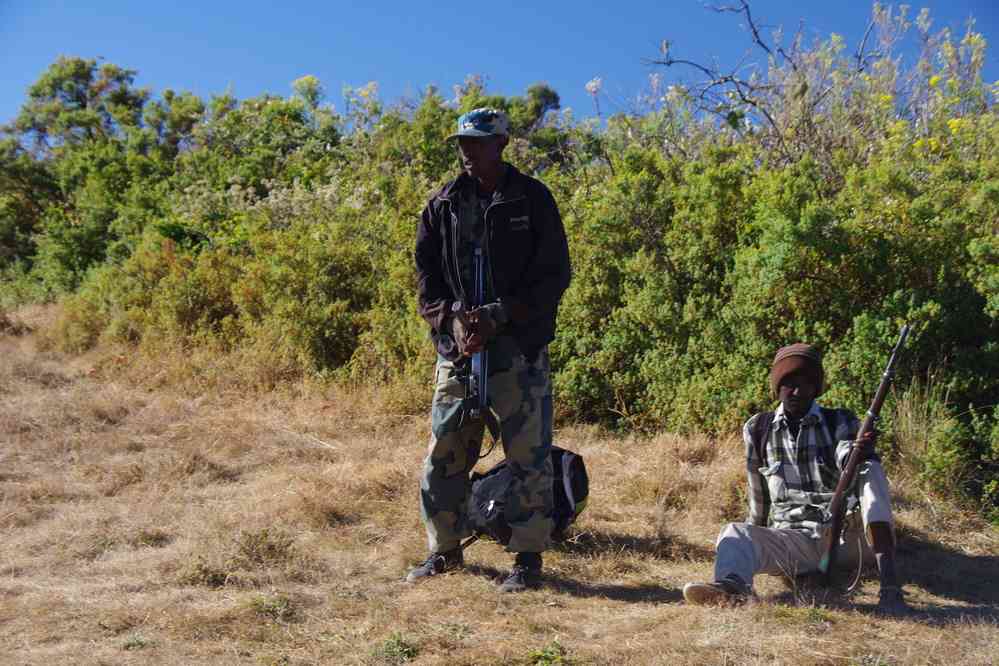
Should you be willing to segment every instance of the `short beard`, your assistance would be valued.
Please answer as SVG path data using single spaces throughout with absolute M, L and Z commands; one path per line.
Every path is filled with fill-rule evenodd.
M 789 407 L 787 403 L 782 403 L 786 415 L 795 419 L 800 418 L 807 414 L 811 407 L 814 401 L 814 400 L 803 406 L 800 410 L 791 411 L 793 410 Z

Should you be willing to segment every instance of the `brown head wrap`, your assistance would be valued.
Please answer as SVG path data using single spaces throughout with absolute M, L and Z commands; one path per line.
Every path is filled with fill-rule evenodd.
M 816 397 L 824 392 L 824 373 L 821 354 L 818 349 L 810 345 L 802 343 L 796 343 L 781 348 L 777 351 L 772 364 L 770 375 L 770 386 L 775 397 L 778 393 L 778 388 L 783 378 L 796 372 L 806 373 L 813 381 L 817 389 Z

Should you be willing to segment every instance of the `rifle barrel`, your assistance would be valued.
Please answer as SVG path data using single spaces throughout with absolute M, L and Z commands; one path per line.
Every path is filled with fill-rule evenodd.
M 470 415 L 474 418 L 478 418 L 484 410 L 488 409 L 488 390 L 487 386 L 488 370 L 488 353 L 484 349 L 472 355 L 472 381 L 474 385 L 474 396 L 475 400 L 470 410 Z M 485 261 L 482 248 L 477 246 L 474 250 L 473 257 L 474 282 L 473 307 L 479 307 L 485 304 Z
M 823 576 L 825 584 L 829 584 L 836 557 L 836 552 L 845 517 L 846 492 L 853 484 L 860 461 L 860 449 L 853 447 L 844 466 L 830 502 L 829 512 L 831 517 L 831 523 L 825 549 L 819 564 L 819 569 Z M 895 366 L 909 333 L 910 326 L 906 323 L 902 328 L 897 342 L 892 351 L 874 397 L 857 434 L 857 439 L 873 429 L 875 425 L 895 374 Z

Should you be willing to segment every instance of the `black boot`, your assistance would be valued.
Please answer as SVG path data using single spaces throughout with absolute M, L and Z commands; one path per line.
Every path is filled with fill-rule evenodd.
M 510 573 L 500 586 L 500 592 L 517 592 L 538 586 L 542 564 L 542 557 L 540 553 L 517 553 L 514 565 Z
M 411 570 L 406 577 L 406 582 L 411 583 L 419 581 L 425 578 L 446 572 L 463 566 L 463 550 L 459 547 L 440 553 L 431 553 L 425 561 Z

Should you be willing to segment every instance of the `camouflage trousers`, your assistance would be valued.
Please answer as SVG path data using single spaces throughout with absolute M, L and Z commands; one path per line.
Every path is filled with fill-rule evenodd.
M 512 538 L 505 549 L 510 552 L 542 552 L 547 547 L 552 528 L 553 500 L 552 490 L 553 474 L 550 456 L 552 437 L 552 398 L 549 357 L 544 349 L 531 364 L 518 352 L 494 360 L 490 351 L 489 399 L 500 425 L 503 450 L 515 478 L 506 507 Z M 439 553 L 454 548 L 471 533 L 467 523 L 467 504 L 471 488 L 470 473 L 478 461 L 485 429 L 484 420 L 463 416 L 462 403 L 464 387 L 454 363 L 439 357 L 436 367 L 436 381 L 432 407 L 432 431 L 421 483 L 421 515 L 427 531 L 430 551 Z

